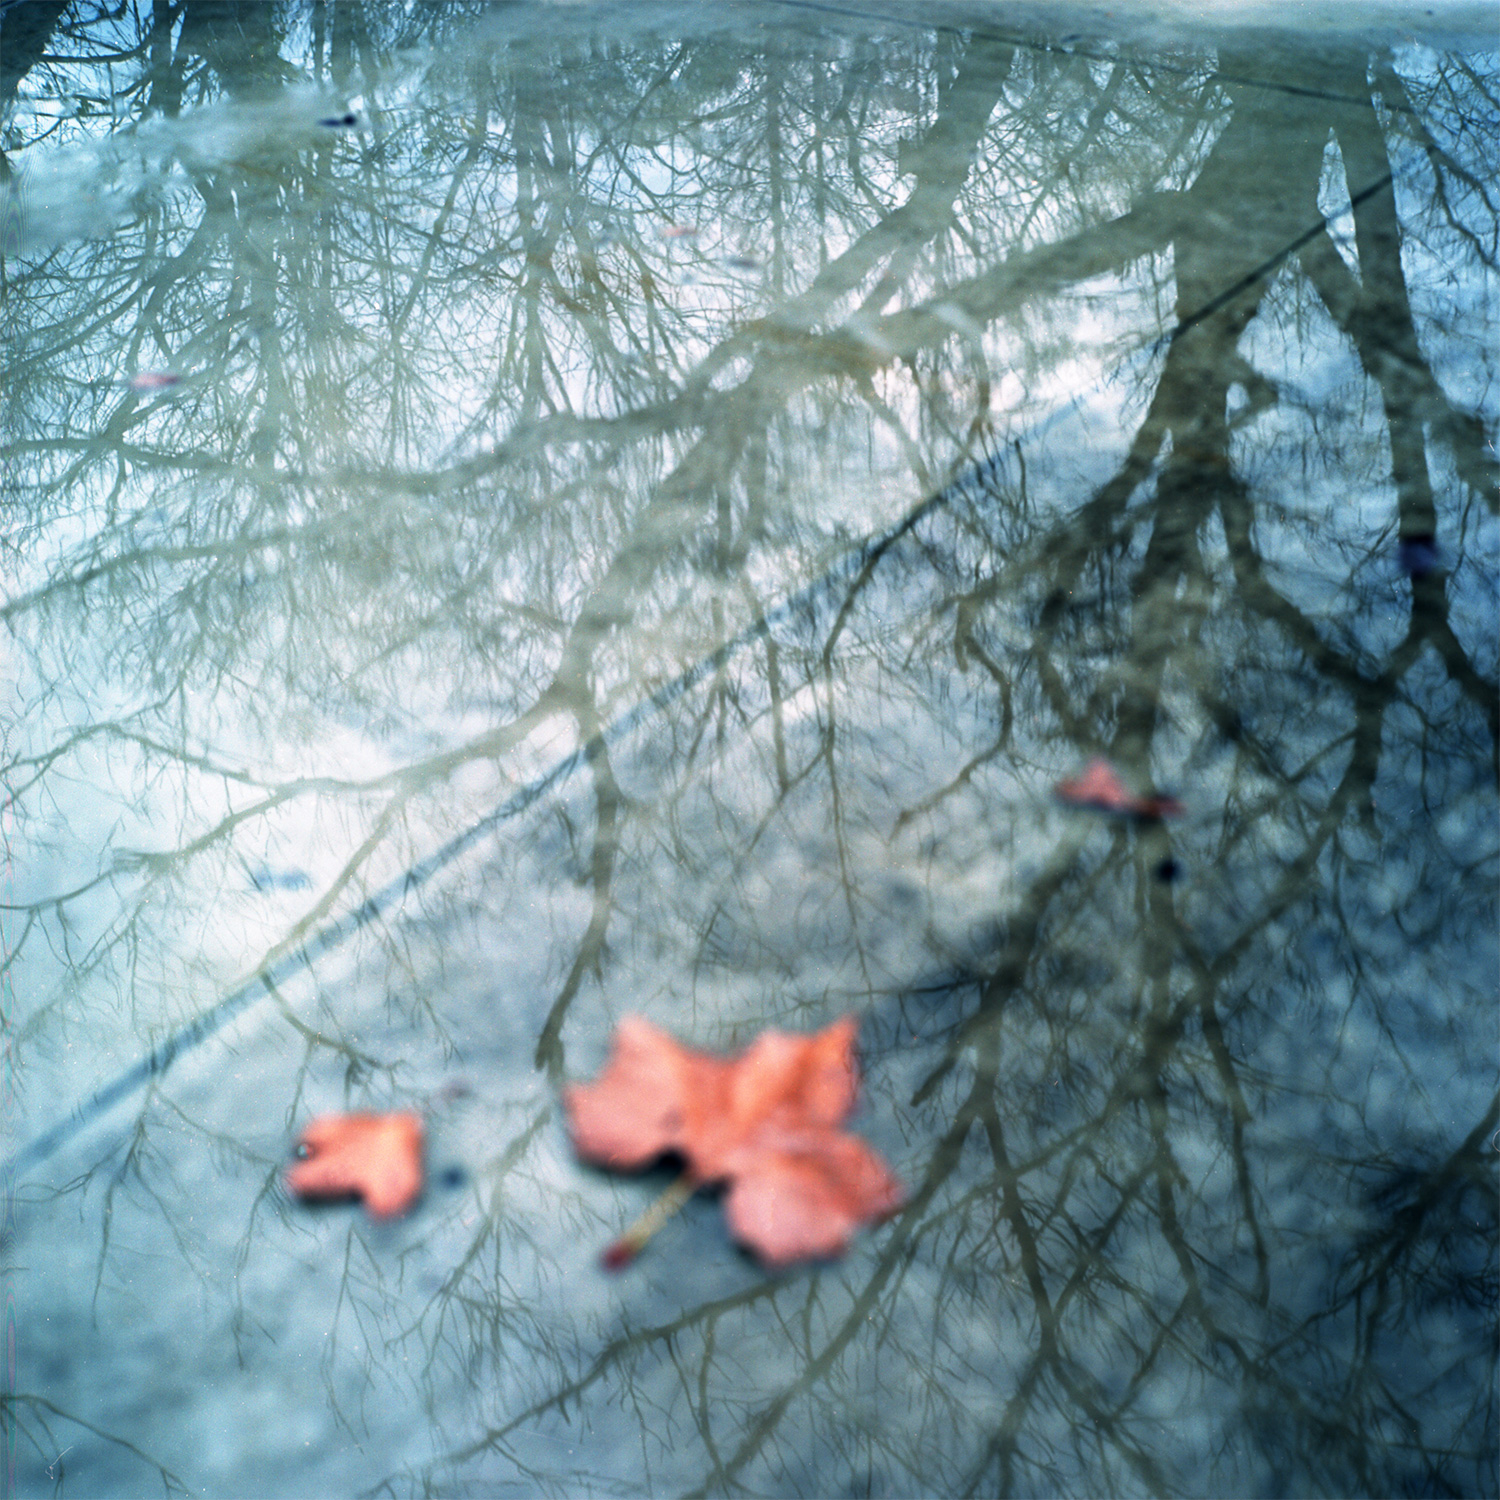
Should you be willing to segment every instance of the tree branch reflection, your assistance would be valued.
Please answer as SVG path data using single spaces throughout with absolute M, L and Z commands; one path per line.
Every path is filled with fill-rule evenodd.
M 21 709 L 3 747 L 8 845 L 23 849 L 0 972 L 18 995 L 10 1052 L 28 1129 L 96 1086 L 102 1058 L 140 1056 L 300 947 L 339 933 L 224 1049 L 254 1080 L 196 1060 L 150 1081 L 125 1140 L 84 1138 L 74 1176 L 28 1178 L 16 1242 L 89 1232 L 94 1307 L 111 1316 L 137 1258 L 190 1269 L 203 1328 L 249 1369 L 273 1347 L 308 1349 L 333 1430 L 374 1456 L 349 1461 L 371 1494 L 597 1486 L 708 1492 L 1480 1491 L 1494 1487 L 1493 1340 L 1493 1097 L 1469 1075 L 1493 980 L 1496 758 L 1493 403 L 1470 334 L 1496 261 L 1489 87 L 1465 58 L 1185 45 L 1162 59 L 973 27 L 860 34 L 803 16 L 730 55 L 713 29 L 595 38 L 479 29 L 452 8 L 234 9 L 187 0 L 176 37 L 160 10 L 85 27 L 94 62 L 64 61 L 46 14 L 0 84 L 106 99 L 132 133 L 37 112 L 11 122 L 10 161 L 70 150 L 74 187 L 114 184 L 84 218 L 23 226 L 3 265 L 11 364 L 5 668 Z M 913 1188 L 905 1210 L 839 1266 L 768 1280 L 691 1218 L 636 1280 L 581 1290 L 580 1258 L 637 1189 L 583 1174 L 567 1157 L 551 1102 L 625 1009 L 648 1009 L 708 1047 L 854 1008 L 864 1014 L 869 1124 Z M 274 1143 L 301 1111 L 337 1102 L 421 1105 L 457 1177 L 398 1230 L 295 1215 L 278 1194 Z M 1187 817 L 1094 824 L 1052 806 L 1049 788 L 1094 753 L 1143 786 L 1177 784 Z M 362 100 L 358 128 L 332 130 L 290 80 Z M 14 1397 L 37 1455 L 67 1399 Z M 450 1065 L 479 1078 L 467 1103 L 443 1093 Z

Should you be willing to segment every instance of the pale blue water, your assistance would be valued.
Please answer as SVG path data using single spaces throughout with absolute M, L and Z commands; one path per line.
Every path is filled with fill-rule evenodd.
M 208 5 L 173 13 L 13 4 L 0 13 L 4 231 L 3 781 L 8 1494 L 1494 1494 L 1497 1247 L 1497 135 L 1493 9 L 1223 11 L 1206 18 L 1080 8 Z M 854 1125 L 900 1172 L 909 1203 L 837 1261 L 770 1275 L 730 1242 L 719 1203 L 700 1195 L 617 1277 L 598 1257 L 670 1178 L 602 1175 L 572 1154 L 559 1089 L 598 1072 L 619 1017 L 642 1013 L 695 1046 L 730 1052 L 768 1026 L 807 1031 L 858 1013 L 865 1087 Z M 428 1190 L 398 1223 L 293 1202 L 280 1182 L 300 1126 L 322 1111 L 400 1107 L 427 1119 Z M 1064 806 L 1053 789 L 1097 755 L 1184 806 L 1166 822 Z

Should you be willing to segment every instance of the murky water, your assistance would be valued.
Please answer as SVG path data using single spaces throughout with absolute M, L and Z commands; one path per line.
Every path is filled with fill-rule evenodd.
M 14 1494 L 1493 1494 L 1497 1487 L 1497 365 L 1500 124 L 1492 11 L 1325 12 L 1313 31 L 1000 9 L 187 4 L 172 10 L 18 4 L 5 10 L 3 806 L 8 1475 Z M 599 1070 L 618 1019 L 641 1013 L 696 1046 L 731 1051 L 769 1025 L 803 1031 L 858 1014 L 865 1088 L 855 1126 L 902 1175 L 908 1204 L 836 1262 L 770 1275 L 730 1242 L 718 1203 L 701 1195 L 618 1277 L 598 1255 L 667 1180 L 595 1173 L 570 1150 L 559 1089 Z M 428 1191 L 395 1224 L 291 1201 L 280 1180 L 300 1125 L 326 1109 L 396 1107 L 427 1119 Z M 1130 819 L 1063 804 L 1054 788 L 1099 755 L 1181 816 Z

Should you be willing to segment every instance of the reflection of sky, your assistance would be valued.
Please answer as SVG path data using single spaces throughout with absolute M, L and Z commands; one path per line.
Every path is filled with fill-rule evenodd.
M 725 665 L 609 743 L 619 822 L 604 943 L 585 964 L 606 779 L 584 767 L 176 1063 L 124 1162 L 130 1110 L 97 1122 L 22 1187 L 24 1379 L 214 1488 L 348 1489 L 463 1447 L 540 1403 L 497 1455 L 458 1468 L 465 1484 L 515 1484 L 531 1463 L 554 1481 L 681 1490 L 700 1481 L 695 1358 L 724 1456 L 798 1382 L 847 1315 L 869 1323 L 799 1391 L 771 1455 L 736 1471 L 752 1491 L 852 1489 L 845 1450 L 877 1454 L 882 1489 L 960 1489 L 1040 1345 L 1036 1313 L 981 1121 L 935 1186 L 903 1259 L 896 1227 L 863 1238 L 847 1262 L 769 1285 L 726 1245 L 715 1204 L 696 1201 L 627 1279 L 604 1282 L 593 1260 L 648 1192 L 577 1168 L 535 1055 L 554 1022 L 567 1076 L 593 1072 L 617 1017 L 638 1010 L 707 1046 L 739 1045 L 766 1023 L 806 1028 L 850 1007 L 867 1016 L 865 1132 L 917 1189 L 986 1067 L 1053 1292 L 1081 1277 L 1067 1321 L 1083 1389 L 1117 1403 L 1171 1484 L 1148 1484 L 1107 1444 L 1081 1458 L 1076 1393 L 1052 1388 L 1026 1418 L 1025 1441 L 1057 1453 L 1056 1489 L 1292 1488 L 1252 1443 L 1241 1464 L 1214 1451 L 1288 1398 L 1253 1388 L 1182 1310 L 1184 1245 L 1227 1332 L 1299 1389 L 1348 1353 L 1349 1317 L 1302 1345 L 1297 1320 L 1327 1312 L 1353 1243 L 1388 1226 L 1362 1184 L 1442 1157 L 1485 1111 L 1492 1081 L 1465 1061 L 1493 1051 L 1495 798 L 1481 720 L 1426 653 L 1384 710 L 1370 817 L 1351 805 L 1321 846 L 1317 827 L 1348 764 L 1359 698 L 1246 603 L 1219 522 L 1203 524 L 1205 614 L 1186 585 L 1157 616 L 1145 564 L 1155 479 L 1132 494 L 1117 535 L 1078 536 L 1077 510 L 1113 473 L 1161 378 L 1171 268 L 1165 255 L 1070 290 L 983 330 L 993 430 L 968 451 L 964 340 L 871 376 L 880 410 L 843 373 L 774 389 L 769 520 L 737 570 L 714 556 L 711 507 L 686 511 L 642 597 L 590 664 L 600 714 L 638 702 L 753 614 L 797 592 L 958 465 L 968 476 L 851 594 L 852 563 L 771 624 L 780 677 L 755 636 Z M 16 963 L 17 1137 L 36 1131 L 227 990 L 306 916 L 367 838 L 369 862 L 314 931 L 555 765 L 577 736 L 560 712 L 516 746 L 424 773 L 422 758 L 465 749 L 544 687 L 563 632 L 698 429 L 608 455 L 557 441 L 453 491 L 390 492 L 348 476 L 267 500 L 246 460 L 208 479 L 76 477 L 22 582 L 82 569 L 117 505 L 106 548 L 175 547 L 284 519 L 298 535 L 229 568 L 159 559 L 119 593 L 81 592 L 17 614 L 9 652 L 28 713 L 6 750 L 44 752 L 73 729 L 120 722 L 59 760 L 8 827 L 18 902 L 118 871 L 43 923 Z M 1268 579 L 1373 678 L 1410 621 L 1411 587 L 1395 566 L 1390 473 L 1378 397 L 1346 341 L 1288 266 L 1238 348 L 1282 395 L 1231 440 Z M 384 351 L 385 304 L 350 302 L 351 344 L 376 346 L 352 405 L 293 411 L 321 465 L 384 460 L 380 386 L 401 351 L 440 389 L 402 462 L 485 447 L 526 421 L 496 353 L 511 309 L 455 249 L 453 279 Z M 431 1112 L 435 1170 L 462 1169 L 411 1221 L 372 1231 L 346 1210 L 303 1215 L 273 1189 L 291 1125 L 319 1109 L 397 1101 Z M 605 245 L 601 264 L 658 270 L 679 343 L 648 375 L 666 391 L 769 295 L 760 282 L 682 269 L 741 243 L 729 212 L 672 241 L 643 208 L 639 246 Z M 1055 806 L 1050 788 L 1108 733 L 1111 706 L 1165 662 L 1151 767 L 1189 806 L 1169 829 L 1095 821 Z M 1121 1099 L 1158 1007 L 1185 1004 L 1201 983 L 1248 1100 L 1245 1176 L 1207 1017 L 1190 1008 L 1160 1074 L 1180 1225 L 1164 1228 L 1155 1189 L 1121 1197 L 1155 1151 L 1147 1093 Z M 1433 444 L 1456 632 L 1493 672 L 1495 517 L 1451 523 L 1455 486 Z M 1440 378 L 1490 389 L 1443 239 L 1409 247 L 1407 281 Z M 148 137 L 199 161 L 295 165 L 286 103 L 200 110 Z M 369 108 L 467 145 L 465 72 L 423 64 L 370 84 Z M 558 399 L 611 415 L 626 379 L 593 362 L 584 318 L 541 304 Z M 420 254 L 445 189 L 394 157 L 374 196 L 402 236 L 385 269 L 397 281 Z M 130 442 L 214 455 L 227 443 L 222 412 L 188 392 L 130 431 Z M 462 206 L 480 241 L 518 254 L 518 175 L 500 168 Z M 121 855 L 171 852 L 295 778 L 325 779 L 158 869 Z M 705 160 L 674 135 L 640 160 L 646 190 L 676 193 Z M 1037 627 L 1058 548 L 1085 556 L 1057 633 Z M 83 1491 L 117 1488 L 126 1459 L 85 1443 L 72 1476 Z M 1414 1300 L 1413 1376 L 1418 1389 L 1450 1338 Z M 981 606 L 968 662 L 955 645 L 955 602 L 1000 575 L 1007 585 Z M 912 298 L 983 268 L 986 248 L 913 275 Z M 595 215 L 628 235 L 621 184 L 594 163 Z M 1270 1298 L 1257 1305 L 1247 1189 L 1269 1246 Z M 73 184 L 117 170 L 109 144 L 69 158 Z M 81 282 L 109 268 L 108 241 L 66 250 Z M 1032 921 L 1038 933 L 1008 990 L 989 984 Z M 1002 686 L 973 660 L 981 644 L 998 665 L 1015 729 L 997 745 Z M 282 252 L 313 235 L 314 211 L 273 226 Z M 876 145 L 909 126 L 895 106 L 864 121 Z M 99 1162 L 98 1178 L 49 1201 L 42 1191 Z M 1229 700 L 1261 759 L 1213 717 Z M 1150 873 L 1168 849 L 1186 873 L 1171 889 Z M 822 243 L 836 256 L 862 226 L 835 221 Z M 293 389 L 317 373 L 286 336 Z M 410 768 L 407 800 L 382 828 L 394 780 Z M 1183 1324 L 1137 1377 L 1141 1345 Z M 229 377 L 248 403 L 254 350 Z M 65 422 L 41 395 L 35 435 Z M 684 1319 L 674 1345 L 641 1333 Z M 112 331 L 97 358 L 128 362 Z M 1307 881 L 1281 889 L 1311 846 Z M 1082 1251 L 1121 1205 L 1096 1256 Z M 1323 210 L 1344 204 L 1325 170 Z

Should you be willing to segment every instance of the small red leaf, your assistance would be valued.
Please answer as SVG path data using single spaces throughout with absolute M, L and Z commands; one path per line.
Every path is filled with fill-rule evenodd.
M 128 382 L 130 390 L 139 394 L 151 394 L 170 389 L 178 385 L 182 378 L 178 373 L 164 371 L 143 371 L 131 376 Z
M 1131 792 L 1110 762 L 1101 757 L 1093 757 L 1079 775 L 1059 781 L 1055 789 L 1058 799 L 1070 805 L 1154 821 L 1181 815 L 1184 806 L 1174 797 L 1161 795 L 1144 796 Z
M 298 1148 L 299 1161 L 287 1169 L 286 1180 L 291 1191 L 304 1199 L 360 1197 L 373 1218 L 393 1218 L 405 1213 L 419 1197 L 423 1183 L 422 1155 L 424 1130 L 421 1118 L 413 1113 L 369 1114 L 326 1115 L 311 1122 L 302 1133 Z

